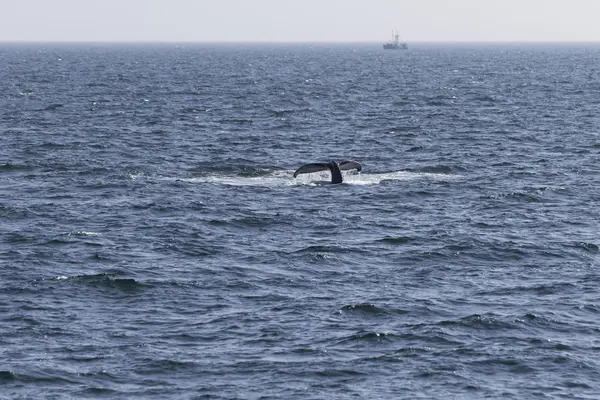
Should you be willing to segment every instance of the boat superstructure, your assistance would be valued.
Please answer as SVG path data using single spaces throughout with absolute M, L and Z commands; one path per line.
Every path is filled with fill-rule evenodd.
M 383 49 L 390 50 L 397 50 L 401 49 L 404 50 L 408 49 L 408 46 L 406 42 L 400 41 L 400 37 L 398 32 L 393 30 L 392 35 L 392 41 L 388 43 L 383 44 Z

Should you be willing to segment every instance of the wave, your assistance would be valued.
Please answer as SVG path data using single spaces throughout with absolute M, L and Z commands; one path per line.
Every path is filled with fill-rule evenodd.
M 399 245 L 408 243 L 413 242 L 414 238 L 403 236 L 386 236 L 382 238 L 377 240 L 376 242 L 392 245 Z
M 5 162 L 7 163 L 1 164 L 0 165 L 0 172 L 5 172 L 24 171 L 29 171 L 33 169 L 32 167 L 24 164 L 15 164 L 10 161 Z
M 351 304 L 343 306 L 339 311 L 342 314 L 349 316 L 364 318 L 385 318 L 409 314 L 408 310 L 396 308 L 392 308 L 388 306 L 380 306 L 370 303 L 359 303 L 357 304 Z
M 16 375 L 11 371 L 7 370 L 0 370 L 0 382 L 5 382 L 12 381 L 16 379 Z
M 344 254 L 351 250 L 354 254 L 359 253 L 369 253 L 368 251 L 357 248 L 333 245 L 309 245 L 309 246 L 302 248 L 298 250 L 292 251 L 292 253 L 298 253 L 305 254 L 303 253 L 314 254 L 336 254 L 334 253 Z
M 69 276 L 56 276 L 54 279 L 58 281 L 66 281 L 97 288 L 114 289 L 125 292 L 135 292 L 141 289 L 144 285 L 135 279 L 131 278 L 122 278 L 110 273 L 100 273 L 98 274 L 88 274 Z
M 453 173 L 456 170 L 463 171 L 463 169 L 459 167 L 454 166 L 442 165 L 438 165 L 426 166 L 414 169 L 410 169 L 411 172 L 429 173 L 436 174 L 443 174 L 445 175 Z

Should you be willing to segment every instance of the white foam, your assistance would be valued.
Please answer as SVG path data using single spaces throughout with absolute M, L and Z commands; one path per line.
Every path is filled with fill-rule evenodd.
M 101 233 L 88 231 L 73 231 L 68 234 L 68 236 L 101 236 Z
M 202 183 L 217 184 L 233 186 L 290 186 L 294 185 L 294 182 L 288 178 L 286 179 L 273 176 L 251 177 L 227 176 L 211 176 L 191 178 L 185 178 L 175 179 L 178 181 L 196 184 L 197 183 Z
M 344 183 L 351 184 L 360 185 L 379 184 L 384 181 L 401 181 L 422 180 L 426 179 L 433 180 L 443 180 L 456 179 L 458 175 L 453 175 L 433 173 L 419 173 L 403 171 L 394 171 L 396 172 L 376 173 L 361 173 L 350 175 L 344 177 Z
M 164 180 L 184 182 L 194 184 L 200 184 L 204 183 L 221 185 L 236 186 L 253 186 L 276 187 L 303 186 L 312 186 L 325 185 L 329 183 L 331 178 L 329 172 L 318 172 L 307 174 L 303 174 L 293 179 L 293 171 L 289 170 L 280 170 L 271 172 L 266 175 L 255 177 L 245 177 L 225 175 L 211 175 L 202 177 L 186 178 L 158 178 Z M 402 171 L 394 171 L 396 172 L 378 173 L 344 173 L 344 180 L 343 184 L 360 185 L 368 185 L 379 184 L 384 181 L 403 181 L 429 179 L 430 180 L 445 180 L 456 179 L 458 175 L 453 175 L 434 173 L 421 173 Z

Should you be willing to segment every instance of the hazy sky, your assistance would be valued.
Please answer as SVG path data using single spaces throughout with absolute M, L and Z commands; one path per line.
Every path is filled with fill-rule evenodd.
M 0 0 L 0 41 L 163 41 L 298 42 L 364 42 L 389 40 L 392 29 L 399 29 L 403 40 L 410 41 L 600 41 L 600 0 L 295 0 Z

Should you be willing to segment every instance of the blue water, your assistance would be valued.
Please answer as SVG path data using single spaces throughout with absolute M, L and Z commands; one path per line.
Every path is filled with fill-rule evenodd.
M 600 195 L 600 45 L 412 45 L 408 51 L 382 51 L 380 45 L 101 45 L 3 44 L 0 50 L 0 398 L 299 399 L 561 399 L 594 399 L 600 397 L 600 219 L 597 208 Z M 363 164 L 362 172 L 345 172 L 344 184 L 327 185 L 328 172 L 291 177 L 302 163 L 352 159 Z

